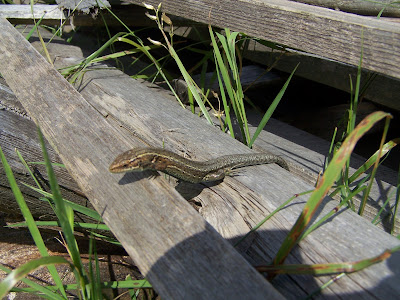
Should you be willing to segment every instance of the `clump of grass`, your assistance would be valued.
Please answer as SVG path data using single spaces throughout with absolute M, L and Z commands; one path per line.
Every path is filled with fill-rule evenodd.
M 189 100 L 191 107 L 193 106 L 192 97 L 194 98 L 202 113 L 211 125 L 212 123 L 211 118 L 204 104 L 207 102 L 214 112 L 214 115 L 218 117 L 223 131 L 227 128 L 233 138 L 234 136 L 233 120 L 231 118 L 231 111 L 240 128 L 242 142 L 251 147 L 266 124 L 282 98 L 287 87 L 298 66 L 293 71 L 267 111 L 257 128 L 256 133 L 252 136 L 250 135 L 244 100 L 244 94 L 240 78 L 240 70 L 238 63 L 236 45 L 239 39 L 240 33 L 236 32 L 231 33 L 229 29 L 225 29 L 225 36 L 219 33 L 215 33 L 209 25 L 209 31 L 213 49 L 216 68 L 216 72 L 223 105 L 223 112 L 215 110 L 204 93 L 204 88 L 199 88 L 184 66 L 173 46 L 173 39 L 174 31 L 172 21 L 165 13 L 161 13 L 161 2 L 157 8 L 148 4 L 144 4 L 146 8 L 153 12 L 151 14 L 147 13 L 146 16 L 155 21 L 159 29 L 163 36 L 165 44 L 161 42 L 148 38 L 151 43 L 155 45 L 164 47 L 175 61 L 188 87 Z M 165 24 L 169 27 L 169 38 L 165 31 Z M 225 114 L 225 120 L 220 119 Z
M 317 183 L 315 190 L 297 194 L 289 199 L 258 224 L 235 245 L 237 245 L 275 214 L 299 195 L 312 193 L 303 210 L 284 241 L 274 259 L 270 265 L 256 267 L 261 272 L 267 272 L 269 280 L 280 274 L 313 274 L 317 275 L 338 274 L 335 278 L 329 281 L 312 294 L 311 297 L 330 285 L 347 273 L 356 272 L 388 258 L 395 252 L 400 251 L 400 246 L 388 250 L 374 257 L 353 262 L 311 265 L 285 265 L 284 262 L 294 246 L 331 217 L 338 213 L 341 207 L 351 202 L 354 196 L 363 192 L 363 198 L 358 213 L 362 215 L 372 184 L 378 166 L 382 158 L 389 153 L 392 148 L 398 145 L 400 138 L 394 139 L 385 143 L 391 115 L 383 112 L 376 112 L 369 115 L 356 127 L 356 115 L 360 91 L 362 56 L 362 52 L 358 69 L 355 90 L 352 96 L 346 133 L 343 137 L 344 141 L 334 145 L 335 133 L 331 143 L 330 152 L 333 159 L 327 160 L 324 173 Z M 376 123 L 382 119 L 386 120 L 379 149 L 353 174 L 349 176 L 349 163 L 351 154 L 358 140 Z M 322 201 L 333 187 L 333 191 L 328 195 L 332 197 L 338 193 L 342 193 L 340 203 L 330 212 L 309 227 L 310 222 Z M 399 168 L 398 183 L 396 187 L 396 199 L 392 214 L 392 234 L 395 225 L 400 191 L 400 166 Z M 373 166 L 372 172 L 368 176 L 364 173 Z M 356 185 L 352 186 L 363 174 L 365 175 Z M 379 217 L 385 207 L 382 207 L 375 220 Z M 390 196 L 384 206 L 389 202 Z
M 379 148 L 360 168 L 350 175 L 350 156 L 343 169 L 338 176 L 336 182 L 337 184 L 334 190 L 330 195 L 332 197 L 339 194 L 341 199 L 337 209 L 345 205 L 356 212 L 356 208 L 353 198 L 357 195 L 363 194 L 357 213 L 362 216 L 364 212 L 371 189 L 374 182 L 376 173 L 379 166 L 383 160 L 390 152 L 393 148 L 399 144 L 400 138 L 396 138 L 386 143 L 387 134 L 389 127 L 390 118 L 388 116 L 385 123 Z M 359 63 L 355 80 L 355 85 L 351 79 L 350 82 L 351 97 L 349 108 L 344 119 L 347 123 L 346 130 L 335 144 L 336 135 L 336 131 L 332 138 L 330 150 L 326 164 L 329 162 L 329 157 L 334 155 L 342 145 L 342 141 L 353 132 L 356 124 L 357 114 L 357 110 L 364 93 L 375 77 L 375 74 L 370 75 L 361 87 L 361 75 L 363 56 L 363 48 L 361 45 L 361 51 Z M 394 193 L 396 193 L 395 198 L 395 204 L 389 210 L 391 214 L 391 227 L 390 231 L 393 235 L 396 224 L 396 218 L 399 199 L 399 192 L 400 186 L 398 183 L 392 195 L 388 195 L 388 199 L 383 205 L 371 223 L 377 224 L 379 219 L 384 219 L 383 213 Z M 369 174 L 365 173 L 370 167 L 372 170 Z M 355 186 L 356 180 L 359 180 Z
M 38 130 L 44 158 L 52 193 L 48 194 L 39 188 L 34 189 L 46 196 L 53 207 L 58 221 L 45 223 L 35 221 L 24 199 L 9 165 L 0 146 L 0 157 L 11 188 L 25 220 L 24 224 L 16 224 L 20 226 L 27 226 L 42 257 L 28 262 L 12 271 L 0 263 L 0 269 L 9 274 L 0 284 L 0 298 L 4 297 L 9 291 L 31 293 L 49 299 L 69 299 L 67 291 L 76 291 L 79 299 L 102 299 L 103 289 L 115 289 L 126 288 L 135 300 L 139 291 L 144 288 L 152 288 L 146 280 L 132 280 L 128 277 L 125 281 L 111 282 L 102 282 L 100 278 L 99 260 L 97 254 L 95 240 L 92 232 L 92 237 L 89 241 L 89 264 L 88 271 L 83 265 L 78 245 L 74 235 L 74 229 L 77 224 L 82 228 L 99 229 L 108 230 L 105 225 L 98 224 L 76 223 L 74 219 L 74 211 L 78 211 L 100 221 L 101 217 L 94 211 L 63 199 L 50 161 L 46 150 L 41 132 Z M 63 243 L 69 255 L 69 259 L 57 256 L 49 256 L 46 246 L 43 240 L 38 227 L 42 225 L 61 226 Z M 26 278 L 29 273 L 41 267 L 47 267 L 56 285 L 46 286 L 40 285 Z M 55 267 L 56 264 L 68 264 L 76 279 L 76 284 L 64 285 Z M 28 285 L 28 288 L 14 288 L 15 284 L 20 281 Z M 39 187 L 41 187 L 28 167 L 27 169 Z M 26 162 L 22 158 L 22 163 L 27 166 Z
M 267 273 L 269 279 L 273 279 L 276 275 L 283 274 L 301 274 L 324 275 L 338 274 L 337 279 L 348 273 L 356 272 L 387 259 L 395 252 L 400 251 L 400 246 L 387 250 L 377 256 L 352 262 L 319 264 L 311 265 L 297 264 L 291 265 L 283 264 L 289 254 L 296 245 L 309 234 L 333 215 L 339 211 L 340 206 L 346 203 L 346 199 L 329 213 L 310 226 L 310 222 L 324 198 L 335 183 L 351 155 L 355 146 L 358 141 L 374 124 L 383 119 L 389 120 L 392 115 L 382 112 L 375 112 L 366 117 L 352 132 L 345 140 L 335 154 L 329 164 L 314 190 L 301 193 L 296 195 L 289 199 L 258 224 L 247 234 L 242 239 L 237 242 L 235 246 L 241 242 L 270 218 L 294 199 L 301 195 L 311 193 L 310 197 L 297 220 L 286 237 L 272 263 L 269 265 L 255 267 L 258 271 Z M 364 170 L 374 164 L 379 158 L 376 152 L 354 175 L 351 180 L 355 180 Z M 331 284 L 336 280 L 330 280 L 315 293 L 319 292 Z M 353 196 L 361 190 L 366 188 L 357 187 L 349 197 Z M 389 146 L 384 149 L 387 151 Z

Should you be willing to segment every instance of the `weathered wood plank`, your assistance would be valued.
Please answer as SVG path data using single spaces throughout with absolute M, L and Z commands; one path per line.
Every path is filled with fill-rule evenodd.
M 258 63 L 269 65 L 274 64 L 274 69 L 286 72 L 291 73 L 300 61 L 300 64 L 296 71 L 296 76 L 298 76 L 324 84 L 350 93 L 351 89 L 349 81 L 350 76 L 354 79 L 357 75 L 357 67 L 335 61 L 329 60 L 313 55 L 309 55 L 296 51 L 290 52 L 283 55 L 278 51 L 271 52 L 271 49 L 258 43 L 251 42 L 248 49 L 244 54 L 244 57 Z M 400 94 L 400 80 L 392 77 L 377 74 L 364 93 L 365 98 L 381 105 L 400 111 L 400 98 L 396 95 Z M 361 74 L 361 86 L 367 81 L 371 72 L 367 70 L 363 70 Z
M 339 1 L 335 0 L 290 0 L 293 1 L 300 2 L 313 5 L 349 12 L 361 15 L 370 15 L 377 16 L 383 9 L 383 15 L 389 16 L 400 17 L 400 5 L 391 0 L 378 0 L 374 1 L 354 0 L 343 0 Z
M 34 17 L 37 21 L 43 17 L 41 24 L 50 25 L 60 25 L 60 22 L 65 22 L 65 25 L 70 25 L 71 23 L 75 26 L 109 26 L 122 27 L 120 21 L 110 14 L 107 10 L 103 9 L 101 18 L 95 18 L 90 15 L 76 13 L 71 15 L 67 18 L 63 11 L 57 5 L 35 4 L 34 7 L 34 13 L 32 14 L 30 5 L 0 5 L 0 16 L 8 19 L 11 24 L 34 24 L 33 19 Z M 155 26 L 154 22 L 145 16 L 146 9 L 135 5 L 113 6 L 112 9 L 113 13 L 126 25 L 131 26 Z M 188 25 L 196 23 L 194 21 L 184 20 L 181 18 L 173 18 L 173 19 L 175 25 L 184 24 Z
M 1 122 L 0 131 L 0 144 L 18 182 L 23 182 L 35 187 L 37 185 L 28 174 L 17 155 L 15 149 L 19 151 L 26 161 L 31 162 L 43 161 L 42 153 L 37 133 L 31 129 L 35 128 L 34 122 L 27 116 L 25 111 L 12 92 L 8 87 L 2 84 L 0 79 L 0 118 Z M 88 201 L 75 182 L 64 168 L 57 166 L 54 170 L 58 180 L 63 196 L 69 200 L 84 206 L 88 206 Z M 20 188 L 33 216 L 42 220 L 52 220 L 56 218 L 54 212 L 47 203 L 39 199 L 42 195 L 21 184 Z M 12 192 L 7 179 L 2 168 L 0 170 L 0 185 L 1 205 L 0 210 L 9 213 L 10 218 L 17 219 L 22 217 L 19 207 Z M 36 165 L 32 169 L 42 187 L 47 191 L 50 192 L 45 166 L 41 165 Z M 55 163 L 61 163 L 61 160 L 52 148 L 46 143 L 48 148 L 51 161 Z
M 21 19 L 30 19 L 34 18 L 38 20 L 43 17 L 43 20 L 64 20 L 65 18 L 63 13 L 57 5 L 37 4 L 33 6 L 33 13 L 30 5 L 15 5 L 0 5 L 0 18 Z
M 0 60 L 8 62 L 0 65 L 0 71 L 29 114 L 39 125 L 52 146 L 58 152 L 66 167 L 120 241 L 139 267 L 162 297 L 166 299 L 201 298 L 280 298 L 279 294 L 206 222 L 196 212 L 189 204 L 160 177 L 151 181 L 143 180 L 149 173 L 127 175 L 122 178 L 108 173 L 108 165 L 118 153 L 139 143 L 136 140 L 116 130 L 82 98 L 55 69 L 53 69 L 5 19 L 0 19 L 0 33 L 2 42 L 0 46 Z
M 191 1 L 179 0 L 166 0 L 162 2 L 164 12 L 224 28 L 225 27 L 257 37 L 349 64 L 358 65 L 362 46 L 363 50 L 363 68 L 388 75 L 393 77 L 400 78 L 400 72 L 398 66 L 400 62 L 400 58 L 397 54 L 400 50 L 400 27 L 393 23 L 382 20 L 373 20 L 369 18 L 300 3 L 284 0 L 255 1 L 247 0 L 225 0 L 216 2 L 209 0 L 195 0 Z M 146 2 L 157 6 L 160 1 L 151 0 Z M 141 5 L 142 0 L 130 0 L 134 3 Z
M 88 14 L 97 10 L 95 9 L 105 9 L 105 7 L 110 7 L 110 3 L 106 0 L 102 1 L 90 0 L 82 0 L 78 1 L 72 0 L 56 0 L 56 2 L 60 8 L 62 8 L 71 11 L 75 10 L 78 12 L 82 12 Z

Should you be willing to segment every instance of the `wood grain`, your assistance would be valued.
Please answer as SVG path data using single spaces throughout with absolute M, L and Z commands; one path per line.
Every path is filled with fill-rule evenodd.
M 201 298 L 280 298 L 279 294 L 200 216 L 196 212 L 163 178 L 157 178 L 150 182 L 143 179 L 149 174 L 131 174 L 123 177 L 114 175 L 108 172 L 108 165 L 118 153 L 138 143 L 114 128 L 53 68 L 30 45 L 5 19 L 0 19 L 0 34 L 2 42 L 0 46 L 0 60 L 8 62 L 0 64 L 0 71 L 29 114 L 40 127 L 52 146 L 59 154 L 67 169 L 74 178 L 139 267 L 162 297 L 166 299 Z
M 335 0 L 290 0 L 293 1 L 300 2 L 313 5 L 349 12 L 361 15 L 368 15 L 377 16 L 383 9 L 383 15 L 387 16 L 400 17 L 400 5 L 390 0 L 377 0 L 372 2 L 368 1 L 358 0 L 343 0 L 339 1 Z
M 291 0 L 293 1 L 305 3 L 313 5 L 325 7 L 337 10 L 340 10 L 360 15 L 377 16 L 383 9 L 383 15 L 385 16 L 400 17 L 400 8 L 399 4 L 394 2 L 390 0 L 377 0 L 372 2 L 368 1 L 358 0 L 343 0 L 339 1 L 333 0 Z
M 29 117 L 11 90 L 0 79 L 0 118 L 1 122 L 0 131 L 0 144 L 4 153 L 17 181 L 36 187 L 34 180 L 29 176 L 25 167 L 21 162 L 15 150 L 18 150 L 26 162 L 38 162 L 43 161 L 43 156 L 37 133 L 35 129 L 36 125 Z M 76 183 L 65 169 L 61 167 L 55 167 L 54 170 L 64 198 L 84 206 L 90 205 L 89 202 L 80 190 Z M 33 216 L 38 219 L 43 220 L 55 220 L 56 218 L 54 211 L 45 201 L 40 200 L 42 195 L 21 184 L 20 188 Z M 0 192 L 1 204 L 0 211 L 6 212 L 9 220 L 23 220 L 22 214 L 9 185 L 3 169 L 0 169 Z M 45 191 L 50 192 L 49 184 L 45 166 L 43 165 L 31 165 L 31 169 L 41 186 Z M 52 162 L 57 163 L 62 163 L 59 157 L 45 140 L 48 150 L 49 156 Z M 81 221 L 82 216 L 78 219 Z
M 34 24 L 33 17 L 37 21 L 42 18 L 41 23 L 43 25 L 58 25 L 66 19 L 62 11 L 55 5 L 37 4 L 33 6 L 33 13 L 30 5 L 23 5 L 9 4 L 7 5 L 0 5 L 0 18 L 6 18 L 10 20 L 13 24 Z
M 264 0 L 260 1 L 244 0 L 223 0 L 218 2 L 209 0 L 164 0 L 162 4 L 163 10 L 167 13 L 183 17 L 217 27 L 223 28 L 227 27 L 235 31 L 243 32 L 249 35 L 284 45 L 335 60 L 353 65 L 358 65 L 362 48 L 363 46 L 363 68 L 385 74 L 393 77 L 400 78 L 400 72 L 398 67 L 400 60 L 398 54 L 400 50 L 400 27 L 396 24 L 382 20 L 374 20 L 370 18 L 285 0 Z M 151 0 L 145 2 L 157 6 L 160 1 Z M 129 0 L 141 6 L 142 0 Z
M 33 5 L 33 13 L 30 5 L 9 5 L 0 5 L 0 17 L 4 18 L 19 19 L 30 19 L 34 18 L 38 20 L 42 18 L 44 20 L 48 19 L 59 20 L 64 20 L 65 16 L 64 15 L 57 5 L 46 5 L 42 4 L 38 5 Z

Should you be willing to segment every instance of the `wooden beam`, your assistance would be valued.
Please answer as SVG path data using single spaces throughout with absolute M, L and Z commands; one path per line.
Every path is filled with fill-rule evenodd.
M 361 52 L 363 48 L 363 68 L 388 75 L 393 77 L 400 78 L 400 71 L 398 67 L 400 63 L 400 27 L 391 22 L 369 18 L 286 0 L 264 0 L 260 1 L 246 0 L 223 0 L 219 1 L 203 0 L 164 0 L 161 8 L 167 13 L 179 16 L 221 28 L 227 27 L 235 31 L 243 32 L 249 35 L 321 56 L 353 65 L 359 65 Z M 156 0 L 150 0 L 145 2 L 156 6 L 161 2 Z M 142 0 L 131 0 L 132 2 L 142 6 Z
M 57 5 L 35 4 L 37 5 L 33 5 L 33 12 L 30 5 L 0 5 L 0 18 L 17 19 L 30 19 L 34 18 L 37 20 L 43 18 L 43 20 L 65 20 L 65 17 L 63 13 Z
M 129 174 L 123 177 L 112 174 L 108 171 L 109 164 L 117 154 L 139 143 L 117 130 L 82 97 L 5 19 L 0 19 L 0 62 L 0 72 L 32 118 L 39 125 L 52 146 L 59 154 L 67 169 L 84 192 L 143 273 L 149 279 L 163 299 L 202 298 L 282 298 L 266 280 L 252 268 L 236 250 L 226 241 L 161 177 L 150 181 L 144 180 L 150 173 Z
M 390 0 L 377 0 L 373 1 L 357 0 L 343 0 L 339 1 L 335 0 L 294 0 L 292 1 L 300 2 L 323 7 L 349 12 L 361 15 L 365 15 L 376 16 L 382 11 L 384 16 L 400 17 L 400 4 Z

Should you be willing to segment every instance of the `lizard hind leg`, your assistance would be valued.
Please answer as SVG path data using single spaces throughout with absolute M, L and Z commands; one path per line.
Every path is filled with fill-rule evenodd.
M 225 175 L 230 171 L 232 170 L 230 169 L 221 169 L 214 171 L 207 174 L 203 177 L 202 182 L 209 182 L 216 181 L 224 179 Z

